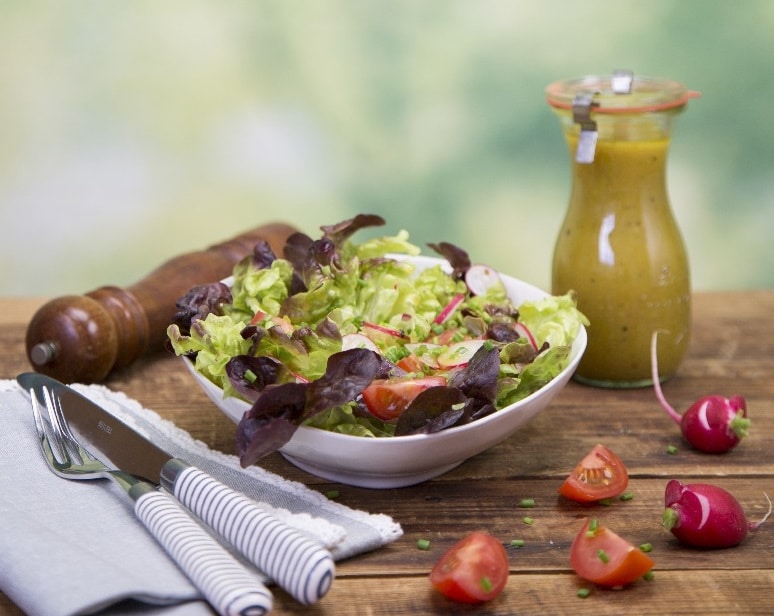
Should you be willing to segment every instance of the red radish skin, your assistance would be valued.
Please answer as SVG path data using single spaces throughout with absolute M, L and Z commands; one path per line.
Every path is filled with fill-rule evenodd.
M 522 336 L 527 339 L 532 347 L 536 351 L 540 350 L 535 337 L 528 327 L 522 323 L 517 322 L 514 326 L 515 330 Z
M 772 504 L 768 496 L 764 493 L 769 503 L 769 511 L 758 523 L 749 521 L 737 499 L 729 492 L 717 486 L 702 483 L 684 484 L 676 480 L 669 480 L 665 492 L 665 508 L 662 519 L 662 525 L 674 535 L 681 543 L 694 547 L 713 549 L 734 547 L 743 541 L 749 531 L 756 531 L 771 514 Z
M 714 395 L 704 396 L 691 405 L 682 416 L 669 404 L 664 395 L 660 383 L 657 359 L 657 338 L 659 331 L 652 334 L 651 349 L 651 362 L 653 386 L 659 403 L 669 416 L 680 426 L 683 436 L 690 445 L 696 449 L 708 453 L 724 453 L 734 448 L 740 443 L 742 438 L 748 435 L 751 421 L 747 418 L 746 401 L 742 396 L 735 395 L 730 398 Z
M 260 323 L 266 318 L 267 314 L 265 312 L 258 310 L 254 315 L 250 322 L 250 325 L 256 325 Z
M 452 299 L 442 310 L 436 317 L 434 321 L 435 324 L 441 324 L 450 318 L 465 299 L 465 295 L 461 293 L 455 295 Z

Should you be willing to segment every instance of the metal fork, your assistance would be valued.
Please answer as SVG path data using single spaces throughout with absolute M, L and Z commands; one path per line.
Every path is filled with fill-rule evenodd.
M 271 593 L 256 574 L 246 568 L 235 559 L 208 533 L 192 519 L 174 499 L 150 484 L 122 471 L 108 467 L 80 444 L 71 432 L 63 415 L 58 398 L 44 387 L 46 415 L 42 412 L 40 402 L 35 394 L 30 393 L 36 428 L 44 456 L 50 468 L 56 475 L 68 479 L 85 480 L 97 478 L 110 478 L 123 488 L 133 500 L 136 515 L 219 614 L 242 614 L 259 615 L 266 614 L 272 609 L 273 599 Z

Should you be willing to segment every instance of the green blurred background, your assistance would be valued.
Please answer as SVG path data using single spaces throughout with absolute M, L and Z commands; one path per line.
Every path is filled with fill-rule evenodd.
M 669 161 L 669 188 L 675 214 L 686 238 L 695 290 L 774 287 L 774 282 L 774 50 L 774 1 L 669 0 L 633 1 L 504 0 L 359 2 L 352 0 L 218 2 L 214 1 L 0 1 L 0 290 L 5 295 L 54 295 L 85 292 L 104 284 L 131 285 L 174 254 L 200 249 L 268 221 L 285 220 L 316 237 L 320 228 L 365 211 L 386 217 L 385 234 L 406 228 L 416 244 L 449 240 L 467 249 L 472 258 L 549 289 L 551 252 L 569 194 L 569 162 L 559 124 L 544 101 L 543 88 L 554 80 L 627 68 L 641 74 L 675 79 L 702 93 L 678 120 Z

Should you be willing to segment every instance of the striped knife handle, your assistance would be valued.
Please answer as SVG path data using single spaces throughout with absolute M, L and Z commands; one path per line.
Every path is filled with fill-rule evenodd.
M 132 487 L 130 494 L 135 501 L 134 509 L 137 516 L 189 578 L 215 610 L 222 615 L 242 615 L 259 616 L 270 613 L 273 603 L 273 596 L 256 574 L 248 570 L 221 546 L 215 539 L 193 520 L 175 500 L 145 482 Z
M 239 551 L 260 570 L 302 604 L 310 605 L 321 599 L 329 590 L 335 575 L 335 565 L 332 555 L 325 547 L 261 509 L 255 501 L 223 484 L 198 468 L 173 460 L 179 464 L 174 473 L 174 478 L 170 483 L 162 470 L 162 484 L 173 493 L 175 497 Z

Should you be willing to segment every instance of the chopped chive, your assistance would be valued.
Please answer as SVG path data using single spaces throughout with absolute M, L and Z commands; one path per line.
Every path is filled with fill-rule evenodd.
M 430 541 L 426 539 L 419 539 L 416 544 L 418 549 L 425 551 L 429 549 L 430 545 Z
M 519 506 L 522 508 L 532 508 L 536 505 L 534 499 L 530 498 L 525 498 L 520 501 Z
M 515 539 L 511 540 L 510 545 L 513 547 L 522 547 L 525 545 L 525 541 L 522 539 Z
M 655 576 L 654 572 L 651 570 L 644 574 L 642 577 L 644 580 L 649 581 L 653 580 Z
M 598 501 L 598 504 L 604 506 L 611 506 L 612 502 L 613 501 L 609 498 L 605 498 Z
M 482 588 L 485 592 L 491 592 L 491 591 L 493 587 L 491 580 L 486 576 L 482 576 L 480 583 Z
M 635 497 L 633 492 L 626 492 L 622 494 L 621 493 L 620 500 L 625 501 L 631 500 Z
M 599 524 L 598 519 L 592 518 L 589 522 L 588 528 L 586 532 L 586 537 L 591 538 L 595 537 L 599 528 Z
M 526 516 L 523 519 L 523 523 L 528 525 L 532 525 L 534 523 L 534 519 L 530 517 Z
M 653 547 L 651 543 L 644 543 L 639 545 L 639 549 L 643 552 L 647 553 L 652 551 Z
M 588 597 L 591 593 L 591 590 L 587 588 L 582 588 L 577 591 L 577 596 L 580 598 L 584 598 Z
M 674 455 L 678 453 L 678 449 L 674 445 L 670 445 L 666 447 L 666 452 L 671 455 Z
M 601 549 L 597 550 L 597 555 L 598 557 L 602 562 L 607 564 L 610 560 L 609 557 L 605 551 Z
M 331 490 L 326 492 L 325 491 L 325 495 L 328 499 L 333 500 L 339 497 L 341 493 L 337 490 Z

